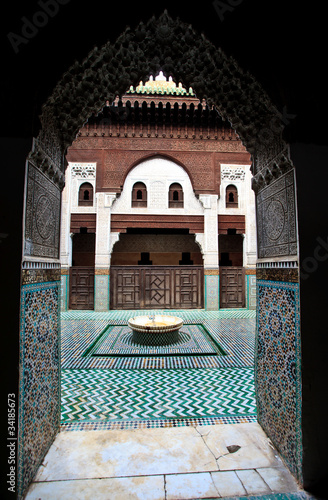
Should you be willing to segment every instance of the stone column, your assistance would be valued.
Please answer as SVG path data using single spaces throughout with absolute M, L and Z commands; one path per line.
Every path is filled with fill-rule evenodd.
M 205 299 L 205 310 L 218 310 L 219 306 L 219 276 L 218 229 L 218 211 L 217 207 L 218 195 L 200 195 L 199 199 L 203 205 L 204 209 L 204 240 L 203 244 L 204 258 Z

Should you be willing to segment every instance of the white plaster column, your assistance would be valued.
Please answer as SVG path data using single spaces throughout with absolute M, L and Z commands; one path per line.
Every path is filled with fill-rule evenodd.
M 60 258 L 62 267 L 67 268 L 71 266 L 70 256 L 71 250 L 70 225 L 70 199 L 71 173 L 68 167 L 66 174 L 66 181 L 65 186 L 62 192 L 61 217 L 60 240 Z
M 204 268 L 218 268 L 218 211 L 217 207 L 218 197 L 217 195 L 200 195 L 199 199 L 202 203 L 204 208 L 204 248 L 203 246 L 204 254 Z
M 218 264 L 219 266 L 218 253 L 218 195 L 200 195 L 199 198 L 204 208 L 204 236 L 202 244 L 203 248 L 204 263 L 205 297 L 205 310 L 218 310 L 219 306 L 219 283 Z
M 105 268 L 109 267 L 110 261 L 110 249 L 109 245 L 110 239 L 110 218 L 111 212 L 109 206 L 106 206 L 105 199 L 106 193 L 96 193 L 96 211 L 97 215 L 96 226 L 96 237 L 95 260 L 95 268 Z
M 96 193 L 96 211 L 97 215 L 96 230 L 95 266 L 95 311 L 104 311 L 109 310 L 110 305 L 109 301 L 110 295 L 110 258 L 111 254 L 110 237 L 111 206 L 116 196 L 115 194 L 100 193 Z
M 71 188 L 70 190 L 71 182 L 71 173 L 68 167 L 66 174 L 66 182 L 62 193 L 61 210 L 60 242 L 61 279 L 61 311 L 65 311 L 68 309 L 69 293 L 69 269 L 72 263 L 72 241 L 70 233 L 70 204 Z
M 245 187 L 246 185 L 245 194 L 245 199 L 246 231 L 246 235 L 244 241 L 244 245 L 246 253 L 244 263 L 244 267 L 256 268 L 257 250 L 256 218 L 255 215 L 256 211 L 255 204 L 255 194 L 251 187 L 252 175 L 248 167 L 245 172 Z

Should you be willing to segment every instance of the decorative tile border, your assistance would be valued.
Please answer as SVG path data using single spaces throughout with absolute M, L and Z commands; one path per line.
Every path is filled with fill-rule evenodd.
M 256 272 L 257 279 L 262 280 L 277 281 L 288 282 L 292 282 L 296 283 L 299 281 L 299 277 L 298 268 L 258 268 Z
M 110 274 L 110 269 L 108 268 L 95 268 L 95 275 L 102 276 L 109 276 Z
M 195 418 L 173 419 L 140 420 L 134 420 L 124 421 L 120 420 L 108 421 L 99 421 L 101 420 L 92 421 L 76 422 L 62 423 L 60 430 L 63 431 L 81 431 L 90 430 L 94 431 L 101 430 L 115 430 L 132 429 L 155 428 L 180 427 L 187 426 L 216 425 L 227 424 L 248 423 L 257 422 L 257 418 L 256 415 L 248 415 L 244 416 L 237 416 L 213 417 Z
M 194 323 L 215 319 L 235 319 L 256 318 L 256 311 L 248 310 L 245 308 L 239 308 L 237 309 L 223 309 L 211 311 L 207 311 L 204 309 L 191 310 L 175 309 L 166 309 L 156 310 L 152 309 L 142 310 L 115 310 L 99 312 L 93 311 L 86 311 L 70 310 L 61 314 L 62 320 L 100 320 L 118 324 L 127 324 L 128 318 L 138 315 L 168 314 L 181 317 L 186 322 Z
M 171 345 L 159 346 L 151 346 L 135 344 L 132 339 L 133 334 L 131 328 L 122 326 L 117 326 L 109 325 L 104 332 L 99 335 L 92 347 L 87 350 L 87 354 L 83 354 L 83 356 L 109 356 L 113 357 L 118 356 L 122 356 L 126 357 L 131 356 L 141 356 L 146 357 L 165 356 L 169 355 L 174 356 L 215 355 L 219 355 L 223 354 L 216 342 L 214 342 L 209 333 L 202 325 L 188 325 L 184 324 L 179 333 L 179 341 Z
M 52 282 L 60 280 L 61 274 L 60 269 L 43 269 L 22 269 L 22 285 L 37 283 Z
M 205 275 L 205 308 L 207 311 L 212 310 L 219 310 L 219 275 Z
M 204 269 L 204 276 L 219 276 L 220 272 L 219 268 L 214 268 L 216 269 Z
M 69 284 L 69 276 L 64 274 L 64 276 L 62 273 L 61 280 L 61 311 L 67 311 L 68 307 L 69 289 L 68 290 Z
M 108 311 L 110 306 L 109 303 L 109 293 L 110 288 L 109 287 L 110 279 L 109 275 L 101 274 L 96 273 L 94 279 L 95 279 L 94 286 L 95 292 L 94 305 L 95 311 Z

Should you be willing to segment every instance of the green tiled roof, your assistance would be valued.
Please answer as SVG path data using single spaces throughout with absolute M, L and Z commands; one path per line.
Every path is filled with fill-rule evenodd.
M 151 76 L 149 80 L 145 82 L 145 84 L 141 81 L 139 85 L 135 89 L 132 85 L 127 92 L 128 94 L 167 95 L 174 95 L 189 96 L 196 97 L 191 87 L 187 90 L 179 82 L 178 87 L 170 76 L 168 81 L 161 71 L 155 79 Z

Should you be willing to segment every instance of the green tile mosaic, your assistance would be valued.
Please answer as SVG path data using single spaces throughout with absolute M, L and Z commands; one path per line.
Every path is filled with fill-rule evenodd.
M 161 356 L 172 355 L 176 356 L 201 354 L 204 355 L 225 354 L 212 339 L 206 329 L 201 325 L 184 325 L 179 332 L 179 339 L 177 343 L 171 345 L 161 346 L 145 346 L 134 343 L 132 338 L 133 334 L 130 328 L 126 327 L 109 325 L 99 336 L 93 345 L 82 356 Z
M 231 369 L 163 370 L 62 370 L 62 423 L 69 421 L 98 420 L 119 420 L 190 418 L 256 415 L 256 408 L 253 378 L 254 374 L 252 367 L 241 369 Z
M 218 424 L 257 421 L 254 384 L 255 311 L 244 310 L 210 311 L 196 310 L 168 311 L 184 319 L 182 345 L 159 348 L 155 353 L 139 345 L 136 352 L 132 354 L 133 347 L 129 341 L 128 319 L 139 314 L 150 314 L 154 311 L 107 311 L 102 313 L 91 311 L 62 312 L 62 429 L 68 430 L 110 428 L 135 428 Z M 221 355 L 217 346 L 221 347 L 225 354 Z

